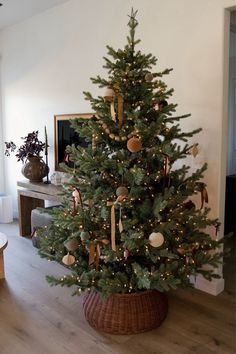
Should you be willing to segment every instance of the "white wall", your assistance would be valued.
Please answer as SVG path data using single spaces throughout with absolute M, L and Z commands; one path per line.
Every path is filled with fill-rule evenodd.
M 50 146 L 49 164 L 52 171 L 54 166 L 53 155 L 53 142 L 54 114 L 91 112 L 88 102 L 84 100 L 82 91 L 90 90 L 94 95 L 101 94 L 97 86 L 91 84 L 89 78 L 98 74 L 104 75 L 102 56 L 107 55 L 105 46 L 109 44 L 115 48 L 123 47 L 126 40 L 128 15 L 132 6 L 138 10 L 139 27 L 136 34 L 142 41 L 140 47 L 146 53 L 150 52 L 159 58 L 157 71 L 172 66 L 174 70 L 169 77 L 164 78 L 167 84 L 176 90 L 171 102 L 179 104 L 177 113 L 192 113 L 192 117 L 183 123 L 184 128 L 191 129 L 203 126 L 204 131 L 194 140 L 200 143 L 200 159 L 209 163 L 209 169 L 205 176 L 213 216 L 221 215 L 220 204 L 220 192 L 222 184 L 222 169 L 226 168 L 220 157 L 222 153 L 222 129 L 224 58 L 223 54 L 224 42 L 224 8 L 235 5 L 235 0 L 150 0 L 146 3 L 142 0 L 72 0 L 62 5 L 58 6 L 7 29 L 0 34 L 0 54 L 2 58 L 2 93 L 3 141 L 13 140 L 20 143 L 20 137 L 33 130 L 39 130 L 43 140 L 44 125 L 47 127 Z M 15 213 L 17 211 L 16 194 L 16 181 L 22 178 L 20 171 L 22 165 L 13 157 L 4 159 L 4 168 L 7 192 L 13 196 Z

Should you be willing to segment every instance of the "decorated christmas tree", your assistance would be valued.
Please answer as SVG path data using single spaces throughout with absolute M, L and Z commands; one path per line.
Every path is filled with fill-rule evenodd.
M 174 89 L 168 89 L 162 78 L 173 69 L 168 69 L 158 72 L 154 70 L 157 60 L 152 54 L 145 55 L 136 49 L 140 40 L 135 39 L 135 32 L 137 25 L 136 12 L 132 11 L 128 21 L 129 33 L 125 48 L 116 50 L 107 45 L 108 53 L 104 66 L 107 71 L 107 78 L 97 77 L 91 79 L 93 83 L 103 89 L 103 94 L 95 99 L 89 92 L 85 92 L 85 98 L 90 101 L 94 116 L 90 119 L 76 119 L 71 121 L 72 128 L 89 143 L 87 147 L 67 146 L 67 155 L 75 167 L 66 169 L 71 175 L 69 182 L 63 185 L 63 205 L 50 211 L 54 221 L 39 233 L 41 255 L 63 263 L 70 269 L 71 273 L 58 278 L 51 276 L 46 277 L 51 285 L 72 286 L 76 295 L 86 290 L 94 289 L 107 299 L 112 293 L 137 293 L 144 290 L 154 289 L 164 292 L 173 288 L 191 286 L 191 278 L 199 274 L 209 280 L 218 276 L 215 270 L 222 258 L 220 243 L 211 236 L 217 233 L 219 224 L 218 220 L 209 218 L 208 198 L 206 185 L 202 179 L 207 166 L 205 164 L 194 172 L 184 162 L 189 155 L 195 156 L 198 152 L 198 143 L 188 143 L 201 129 L 185 132 L 181 129 L 180 121 L 189 117 L 189 114 L 179 116 L 175 115 L 177 105 L 170 102 Z

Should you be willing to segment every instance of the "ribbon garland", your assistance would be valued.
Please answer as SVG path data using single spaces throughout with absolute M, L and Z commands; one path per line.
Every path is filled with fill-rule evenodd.
M 113 251 L 116 251 L 115 233 L 116 226 L 115 223 L 115 205 L 120 202 L 122 202 L 125 198 L 126 196 L 121 195 L 119 196 L 118 196 L 115 202 L 108 201 L 107 204 L 107 206 L 111 206 L 111 246 Z M 123 230 L 123 227 L 121 219 L 121 212 L 120 210 L 119 225 L 119 231 L 122 232 Z M 121 229 L 122 231 L 120 231 Z
M 94 133 L 92 136 L 92 150 L 95 151 L 96 149 L 96 136 Z

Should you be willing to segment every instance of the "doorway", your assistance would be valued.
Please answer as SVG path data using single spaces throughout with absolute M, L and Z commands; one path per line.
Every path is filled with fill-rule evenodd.
M 229 67 L 228 108 L 228 124 L 227 147 L 227 156 L 226 177 L 225 210 L 225 214 L 224 233 L 225 235 L 231 232 L 235 233 L 236 229 L 236 11 L 232 11 L 230 14 L 230 30 L 229 53 Z

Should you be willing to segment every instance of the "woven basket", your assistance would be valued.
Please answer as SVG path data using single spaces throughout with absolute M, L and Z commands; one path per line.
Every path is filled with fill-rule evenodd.
M 85 317 L 90 325 L 94 328 L 101 331 L 114 334 L 132 334 L 139 333 L 153 329 L 159 326 L 166 316 L 168 311 L 168 300 L 166 294 L 155 290 L 150 290 L 137 293 L 125 294 L 112 294 L 107 300 L 103 300 L 100 295 L 100 294 L 94 291 L 86 294 L 83 303 Z

